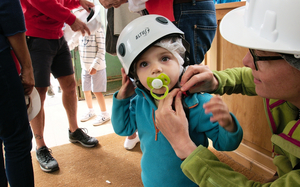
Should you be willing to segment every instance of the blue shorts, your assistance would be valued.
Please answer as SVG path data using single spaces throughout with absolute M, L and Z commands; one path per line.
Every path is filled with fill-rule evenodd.
M 87 70 L 82 69 L 82 91 L 102 92 L 106 92 L 107 83 L 106 70 L 107 69 L 98 70 L 95 75 L 90 75 Z
M 34 70 L 35 86 L 38 87 L 46 87 L 50 86 L 50 73 L 52 73 L 55 78 L 59 78 L 57 77 L 72 75 L 74 72 L 70 51 L 68 45 L 66 41 L 63 37 L 59 39 L 46 39 L 34 37 L 26 36 L 29 51 L 31 56 L 33 69 Z

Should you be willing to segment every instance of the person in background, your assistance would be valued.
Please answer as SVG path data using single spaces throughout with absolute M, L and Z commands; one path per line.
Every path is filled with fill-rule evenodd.
M 0 0 L 0 56 L 0 112 L 1 110 L 0 120 L 0 186 L 3 187 L 10 185 L 12 187 L 34 187 L 34 178 L 31 155 L 32 143 L 32 132 L 29 123 L 24 95 L 30 95 L 34 87 L 35 81 L 34 83 L 33 70 L 30 55 L 26 44 L 25 35 L 25 30 L 26 32 L 24 17 L 19 0 Z M 21 71 L 18 72 L 15 64 L 14 57 L 16 58 L 21 67 Z
M 96 97 L 98 103 L 100 107 L 101 112 L 96 118 L 93 123 L 94 127 L 100 125 L 110 120 L 110 115 L 106 110 L 106 106 L 104 96 L 102 92 L 106 92 L 107 79 L 106 72 L 105 49 L 105 37 L 102 26 L 100 22 L 100 12 L 96 11 L 98 12 L 94 12 L 94 16 L 89 20 L 88 25 L 92 24 L 95 25 L 95 30 L 91 30 L 91 35 L 87 36 L 79 36 L 79 38 L 73 38 L 69 44 L 69 46 L 71 49 L 78 46 L 82 71 L 81 75 L 82 81 L 82 90 L 84 94 L 88 109 L 86 113 L 81 116 L 81 122 L 88 121 L 96 115 L 93 107 L 91 90 Z M 74 14 L 79 18 L 87 19 L 88 14 L 82 7 L 78 9 L 73 10 Z M 95 6 L 101 6 L 100 4 L 98 5 L 95 2 Z M 95 8 L 100 11 L 100 8 Z
M 179 158 L 183 160 L 181 168 L 185 175 L 200 186 L 272 186 L 276 187 L 287 186 L 300 186 L 300 95 L 300 39 L 299 35 L 300 25 L 296 24 L 300 15 L 299 8 L 300 4 L 298 0 L 277 1 L 276 5 L 270 0 L 247 1 L 246 6 L 230 11 L 223 19 L 220 26 L 221 35 L 230 42 L 250 49 L 242 61 L 245 67 L 228 69 L 221 71 L 210 71 L 206 65 L 190 66 L 183 76 L 181 82 L 181 89 L 175 90 L 159 103 L 158 109 L 155 114 L 158 128 L 168 140 Z M 243 175 L 232 170 L 229 166 L 220 162 L 214 154 L 200 144 L 199 148 L 192 142 L 188 132 L 189 125 L 186 121 L 180 100 L 181 93 L 188 90 L 192 92 L 206 92 L 218 94 L 240 94 L 251 96 L 257 95 L 262 97 L 265 105 L 266 114 L 272 134 L 273 152 L 274 156 L 273 163 L 277 168 L 277 172 L 273 178 L 264 184 L 249 180 Z M 175 109 L 171 109 L 175 97 Z M 209 106 L 205 104 L 203 108 L 208 109 Z
M 110 120 L 110 115 L 106 110 L 106 106 L 104 96 L 102 92 L 106 92 L 107 77 L 106 74 L 105 51 L 105 37 L 102 29 L 100 26 L 99 30 L 93 33 L 89 36 L 86 36 L 79 39 L 79 52 L 81 61 L 82 73 L 82 89 L 84 92 L 85 99 L 87 104 L 88 110 L 81 118 L 81 121 L 84 122 L 90 119 L 96 115 L 92 103 L 92 96 L 91 91 L 93 91 L 101 110 L 101 112 L 96 118 L 93 123 L 94 127 L 100 125 Z
M 184 60 L 186 56 L 186 50 L 183 44 L 183 32 L 166 18 L 159 15 L 146 15 L 138 18 L 129 23 L 123 30 L 120 35 L 117 44 L 117 54 L 123 67 L 121 70 L 122 74 L 122 87 L 113 95 L 112 118 L 112 123 L 114 130 L 118 135 L 127 136 L 138 130 L 138 134 L 140 138 L 142 154 L 141 165 L 142 171 L 141 175 L 143 183 L 145 187 L 160 186 L 198 186 L 185 176 L 180 169 L 181 160 L 176 155 L 169 143 L 159 131 L 156 125 L 154 112 L 157 108 L 158 102 L 168 94 L 168 90 L 178 87 L 178 82 L 184 70 Z M 188 115 L 187 120 L 190 126 L 190 131 L 194 144 L 208 146 L 208 138 L 212 140 L 216 149 L 230 151 L 236 149 L 240 143 L 243 132 L 238 122 L 233 115 L 229 112 L 227 107 L 220 97 L 213 97 L 209 94 L 192 94 L 187 96 L 181 101 L 186 105 L 185 110 Z M 204 111 L 202 106 L 205 102 L 213 106 L 210 110 Z M 135 88 L 130 78 L 134 78 L 137 88 Z M 134 93 L 138 94 L 132 99 Z
M 50 84 L 50 72 L 57 79 L 62 90 L 62 100 L 69 122 L 69 128 L 68 132 L 70 142 L 78 142 L 87 147 L 95 147 L 98 143 L 98 139 L 88 136 L 84 129 L 78 127 L 77 118 L 77 108 L 76 85 L 70 51 L 66 41 L 63 36 L 63 29 L 64 23 L 67 23 L 75 31 L 79 31 L 84 35 L 85 33 L 90 34 L 90 31 L 86 24 L 79 20 L 72 14 L 70 10 L 81 6 L 88 11 L 95 5 L 89 1 L 83 0 L 46 1 L 44 0 L 21 0 L 21 4 L 23 9 L 27 31 L 26 32 L 26 38 L 32 61 L 32 65 L 34 70 L 35 86 L 41 98 L 41 111 L 31 122 L 31 126 L 33 131 L 36 143 L 36 156 L 42 170 L 46 172 L 52 172 L 59 169 L 58 162 L 54 159 L 45 143 L 43 134 L 45 125 L 45 118 L 44 103 L 46 96 L 47 89 Z

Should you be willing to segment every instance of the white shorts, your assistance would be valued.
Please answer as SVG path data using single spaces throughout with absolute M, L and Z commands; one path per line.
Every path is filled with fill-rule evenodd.
M 81 73 L 82 81 L 82 91 L 102 92 L 106 92 L 107 86 L 107 82 L 106 69 L 100 70 L 95 73 L 97 74 L 91 75 L 89 74 L 87 70 L 82 69 L 82 75 Z

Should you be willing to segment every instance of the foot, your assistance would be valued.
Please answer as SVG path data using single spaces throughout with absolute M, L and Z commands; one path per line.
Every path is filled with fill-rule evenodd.
M 124 148 L 128 150 L 130 150 L 134 148 L 138 142 L 140 142 L 138 135 L 135 135 L 137 136 L 133 139 L 128 139 L 128 137 L 126 137 L 124 144 Z
M 55 95 L 52 85 L 50 85 L 49 87 L 48 85 L 47 95 L 50 96 L 54 96 Z
M 97 117 L 94 121 L 93 125 L 96 126 L 100 125 L 110 120 L 110 119 L 109 115 L 103 115 L 101 114 L 97 116 Z
M 88 112 L 83 115 L 82 114 L 81 121 L 82 122 L 83 122 L 87 121 L 92 118 L 96 115 L 94 112 L 88 111 Z
M 52 172 L 58 170 L 59 168 L 57 161 L 52 157 L 52 153 L 51 149 L 48 149 L 45 145 L 37 150 L 36 151 L 36 157 L 40 165 L 40 168 L 45 172 Z
M 69 129 L 69 141 L 73 143 L 79 142 L 80 143 L 85 147 L 93 147 L 97 145 L 98 144 L 98 140 L 96 138 L 92 137 L 91 137 L 85 132 L 84 132 L 82 128 L 78 128 L 77 130 L 72 133 Z M 84 130 L 86 130 L 85 128 Z

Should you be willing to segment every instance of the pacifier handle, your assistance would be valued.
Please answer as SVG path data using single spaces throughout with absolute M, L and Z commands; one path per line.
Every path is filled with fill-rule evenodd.
M 156 88 L 152 88 L 150 91 L 151 94 L 153 98 L 157 99 L 158 100 L 164 99 L 167 95 L 169 91 L 169 90 L 168 86 L 164 85 L 161 85 L 166 88 L 166 90 L 163 96 L 158 97 L 158 96 L 151 91 Z

